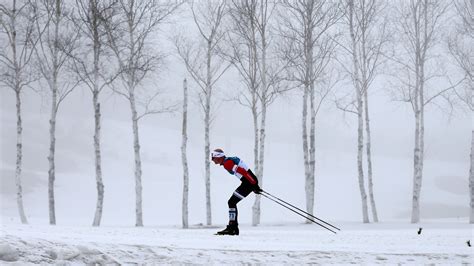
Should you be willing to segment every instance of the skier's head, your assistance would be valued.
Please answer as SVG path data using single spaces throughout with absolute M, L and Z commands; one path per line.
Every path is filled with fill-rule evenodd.
M 211 157 L 212 161 L 216 164 L 222 164 L 226 156 L 225 155 L 223 150 L 221 149 L 215 149 L 215 150 L 211 152 Z

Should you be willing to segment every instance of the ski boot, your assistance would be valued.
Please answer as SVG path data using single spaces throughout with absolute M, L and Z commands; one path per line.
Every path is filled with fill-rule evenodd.
M 223 230 L 216 233 L 216 235 L 239 235 L 239 230 L 238 225 L 227 225 L 227 227 Z

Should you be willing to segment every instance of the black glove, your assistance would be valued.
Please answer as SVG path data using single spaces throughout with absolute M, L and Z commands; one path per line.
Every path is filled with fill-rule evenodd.
M 253 192 L 256 194 L 260 194 L 262 190 L 259 186 L 258 184 L 257 184 L 253 186 Z

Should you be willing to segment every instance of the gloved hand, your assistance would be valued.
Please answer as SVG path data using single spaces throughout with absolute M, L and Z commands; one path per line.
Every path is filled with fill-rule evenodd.
M 260 194 L 260 193 L 262 190 L 257 183 L 255 186 L 254 184 L 253 191 L 255 194 Z

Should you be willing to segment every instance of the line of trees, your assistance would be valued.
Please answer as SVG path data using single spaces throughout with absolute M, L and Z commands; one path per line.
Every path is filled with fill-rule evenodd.
M 260 185 L 263 185 L 265 151 L 266 123 L 268 109 L 275 99 L 285 91 L 283 71 L 287 65 L 277 55 L 278 46 L 275 37 L 276 31 L 271 23 L 277 6 L 275 2 L 268 1 L 245 0 L 241 1 L 233 1 L 229 8 L 229 19 L 226 42 L 225 56 L 236 70 L 243 81 L 243 87 L 235 97 L 235 101 L 251 110 L 254 140 L 254 168 Z M 256 195 L 255 201 L 252 210 L 252 224 L 256 227 L 260 222 L 261 211 L 260 206 L 260 195 Z
M 114 1 L 82 0 L 76 0 L 77 13 L 73 14 L 73 22 L 76 29 L 79 29 L 80 35 L 78 42 L 82 46 L 92 46 L 92 49 L 74 51 L 70 54 L 73 60 L 72 69 L 77 75 L 79 82 L 89 89 L 92 95 L 92 105 L 94 112 L 94 145 L 95 169 L 97 192 L 97 199 L 96 210 L 93 222 L 93 226 L 100 226 L 102 214 L 104 197 L 104 186 L 102 177 L 101 154 L 101 120 L 100 97 L 101 92 L 110 84 L 115 80 L 120 72 L 116 68 L 106 65 L 110 59 L 110 55 L 105 44 L 107 40 L 104 23 L 108 10 L 113 8 Z
M 365 185 L 363 161 L 364 145 L 364 126 L 365 128 L 365 141 L 367 168 L 367 177 L 370 205 L 372 212 L 372 218 L 374 222 L 378 222 L 378 218 L 373 187 L 373 177 L 371 147 L 371 138 L 369 106 L 369 91 L 374 81 L 381 72 L 380 69 L 383 65 L 384 61 L 383 55 L 389 40 L 389 33 L 387 29 L 387 17 L 379 15 L 385 11 L 386 5 L 384 1 L 370 0 L 364 1 L 349 1 L 343 21 L 348 30 L 348 34 L 341 41 L 340 45 L 349 57 L 347 60 L 352 62 L 351 67 L 345 67 L 344 64 L 340 64 L 350 77 L 355 91 L 355 97 L 350 101 L 354 106 L 347 106 L 341 107 L 342 110 L 356 114 L 358 123 L 357 132 L 358 139 L 357 148 L 358 153 L 357 160 L 359 182 L 359 186 L 361 194 L 363 211 L 363 221 L 367 223 L 369 220 L 367 200 L 367 194 L 365 191 Z
M 269 107 L 278 97 L 293 89 L 302 97 L 301 134 L 307 212 L 314 214 L 317 170 L 317 116 L 322 105 L 329 102 L 329 96 L 336 95 L 336 107 L 357 117 L 357 164 L 356 175 L 361 195 L 362 222 L 369 223 L 369 200 L 373 221 L 378 222 L 376 199 L 377 180 L 373 171 L 370 111 L 369 106 L 370 92 L 383 74 L 391 74 L 391 92 L 395 100 L 409 103 L 414 113 L 415 130 L 413 180 L 412 223 L 420 222 L 420 202 L 423 172 L 426 105 L 447 103 L 448 108 L 457 107 L 459 100 L 465 102 L 469 112 L 473 112 L 472 97 L 473 83 L 472 42 L 473 38 L 472 15 L 472 2 L 461 0 L 452 3 L 429 0 L 401 1 L 393 4 L 380 0 L 315 1 L 225 0 L 192 1 L 176 0 L 74 0 L 14 0 L 7 4 L 0 4 L 0 32 L 1 36 L 0 67 L 3 87 L 12 89 L 16 96 L 17 146 L 15 179 L 18 210 L 22 223 L 28 223 L 24 208 L 21 179 L 22 171 L 22 134 L 21 95 L 26 88 L 46 88 L 51 101 L 48 184 L 49 224 L 56 224 L 54 190 L 55 179 L 56 121 L 61 103 L 77 88 L 86 88 L 91 92 L 94 117 L 94 131 L 93 140 L 97 202 L 92 225 L 99 226 L 102 218 L 105 186 L 103 182 L 101 160 L 101 118 L 100 95 L 107 88 L 126 99 L 130 108 L 133 138 L 136 226 L 143 226 L 141 146 L 138 123 L 144 116 L 175 111 L 178 105 L 165 105 L 159 87 L 145 85 L 161 72 L 166 51 L 156 40 L 164 39 L 159 31 L 164 23 L 181 11 L 188 15 L 196 36 L 183 32 L 173 35 L 175 53 L 185 67 L 191 79 L 189 90 L 187 79 L 183 83 L 183 124 L 181 153 L 183 166 L 182 226 L 188 228 L 188 206 L 189 175 L 186 155 L 188 99 L 196 95 L 203 114 L 204 136 L 204 177 L 207 226 L 212 224 L 210 159 L 212 123 L 215 116 L 217 85 L 230 69 L 236 70 L 241 81 L 233 90 L 232 100 L 250 110 L 254 141 L 254 168 L 261 185 L 264 177 L 266 129 Z M 463 74 L 461 78 L 440 73 L 442 63 L 438 54 L 441 49 Z M 443 40 L 442 22 L 455 12 L 456 30 Z M 470 223 L 474 222 L 474 196 L 473 157 L 471 153 L 470 188 Z M 260 198 L 257 194 L 253 207 L 252 224 L 259 225 L 261 215 Z M 470 152 L 474 154 L 474 130 L 473 139 Z M 442 88 L 437 84 L 449 84 Z
M 472 19 L 474 16 L 474 2 L 467 0 L 455 1 L 455 22 L 456 30 L 448 37 L 447 44 L 449 53 L 454 60 L 456 65 L 462 72 L 464 77 L 461 81 L 461 86 L 454 88 L 455 95 L 466 106 L 472 117 L 474 117 L 474 57 L 473 59 L 474 49 L 472 43 L 474 39 L 474 26 Z M 473 124 L 471 135 L 471 147 L 469 179 L 470 211 L 469 223 L 474 223 L 474 126 Z
M 56 121 L 60 106 L 68 95 L 77 87 L 85 87 L 91 91 L 94 111 L 94 134 L 93 138 L 97 192 L 97 202 L 93 225 L 98 227 L 101 221 L 104 197 L 104 185 L 102 180 L 100 138 L 101 121 L 100 94 L 104 88 L 109 87 L 117 94 L 125 97 L 130 102 L 134 140 L 136 195 L 136 226 L 143 226 L 140 146 L 138 121 L 147 115 L 172 111 L 176 106 L 158 105 L 159 87 L 154 91 L 143 88 L 145 80 L 158 71 L 163 59 L 162 54 L 151 41 L 159 26 L 182 5 L 183 1 L 169 1 L 99 0 L 69 2 L 62 0 L 16 0 L 8 4 L 0 4 L 0 23 L 2 31 L 2 40 L 1 67 L 4 86 L 15 90 L 17 101 L 17 164 L 16 176 L 17 200 L 22 223 L 27 223 L 22 200 L 21 171 L 22 154 L 21 91 L 27 87 L 49 89 L 44 92 L 51 97 L 50 136 L 48 184 L 49 224 L 56 224 L 54 188 L 55 179 Z
M 281 12 L 282 22 L 279 27 L 285 44 L 281 48 L 283 59 L 288 62 L 287 79 L 293 87 L 301 89 L 303 98 L 302 105 L 302 138 L 305 178 L 306 209 L 309 214 L 314 214 L 315 188 L 316 162 L 316 118 L 321 106 L 329 94 L 331 78 L 330 64 L 334 58 L 335 46 L 333 40 L 336 34 L 331 31 L 341 17 L 340 3 L 336 1 L 296 1 L 283 1 L 282 5 L 284 8 Z

